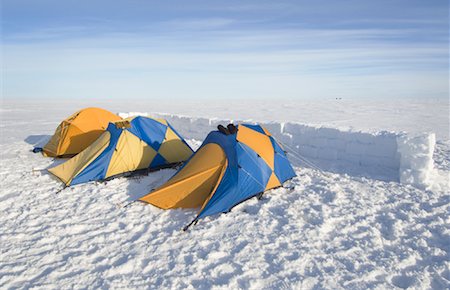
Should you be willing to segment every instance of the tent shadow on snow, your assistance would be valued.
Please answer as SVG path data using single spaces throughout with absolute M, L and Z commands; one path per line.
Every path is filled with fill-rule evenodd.
M 53 135 L 30 135 L 24 139 L 25 142 L 33 146 L 34 147 L 44 147 Z M 47 169 L 51 168 L 60 164 L 68 160 L 70 158 L 52 158 L 51 160 L 51 164 L 46 167 L 41 173 L 41 174 L 53 176 L 53 175 L 48 172 Z M 55 178 L 55 180 L 60 180 L 57 178 Z M 41 153 L 38 154 L 41 155 Z
M 42 147 L 48 142 L 51 137 L 51 135 L 30 135 L 24 139 L 25 142 L 36 147 Z
M 151 190 L 160 186 L 166 182 L 178 171 L 174 168 L 167 168 L 149 172 L 147 175 L 143 174 L 126 177 L 128 184 L 126 189 L 126 193 L 128 197 L 127 202 L 133 201 L 147 194 Z
M 398 169 L 394 168 L 390 168 L 379 166 L 366 166 L 356 165 L 350 162 L 340 161 L 339 163 L 328 160 L 308 158 L 306 162 L 302 160 L 298 160 L 296 156 L 292 157 L 292 154 L 289 154 L 289 160 L 294 167 L 300 168 L 307 168 L 318 171 L 351 176 L 357 178 L 366 178 L 378 180 L 388 182 L 399 182 Z
M 126 195 L 129 197 L 125 200 L 121 201 L 121 205 L 124 206 L 130 202 L 134 202 L 131 206 L 138 206 L 146 207 L 157 212 L 162 215 L 169 215 L 172 222 L 169 224 L 165 225 L 165 230 L 170 232 L 171 230 L 175 232 L 180 231 L 181 227 L 185 226 L 189 220 L 198 213 L 199 208 L 181 208 L 169 210 L 164 210 L 149 204 L 143 202 L 137 201 L 140 197 L 147 195 L 152 189 L 159 187 L 167 182 L 177 171 L 177 169 L 167 168 L 151 172 L 147 175 L 136 175 L 131 177 L 127 177 Z
M 35 147 L 43 147 L 49 141 L 52 136 L 53 135 L 28 135 L 23 141 Z M 41 170 L 41 174 L 44 175 L 48 175 L 54 177 L 56 181 L 57 179 L 59 182 L 59 179 L 55 177 L 46 170 L 57 165 L 58 165 L 68 160 L 67 158 L 63 159 L 54 158 L 52 159 L 48 159 L 51 160 L 51 164 L 44 168 L 45 170 Z M 42 157 L 40 152 L 38 157 Z

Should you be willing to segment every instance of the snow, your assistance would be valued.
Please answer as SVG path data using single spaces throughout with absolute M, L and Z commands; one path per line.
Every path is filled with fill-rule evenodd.
M 416 184 L 420 185 L 432 183 L 432 175 L 435 173 L 433 157 L 434 148 L 436 142 L 434 133 L 429 135 L 415 136 L 414 137 L 402 136 L 398 138 L 398 144 L 400 155 L 400 181 L 404 183 Z
M 181 119 L 179 124 L 173 124 L 195 149 L 199 146 L 206 130 L 222 119 L 230 118 L 274 121 L 266 126 L 292 145 L 308 146 L 318 156 L 326 152 L 326 159 L 307 158 L 322 168 L 336 162 L 342 154 L 348 154 L 347 167 L 343 161 L 340 168 L 321 170 L 304 166 L 296 167 L 297 176 L 292 182 L 293 189 L 279 188 L 266 193 L 262 200 L 252 199 L 234 208 L 230 213 L 203 219 L 187 233 L 180 230 L 197 214 L 195 210 L 163 210 L 139 203 L 123 209 L 117 205 L 139 197 L 165 181 L 176 171 L 168 169 L 132 178 L 119 178 L 106 182 L 85 184 L 67 188 L 57 194 L 63 185 L 48 173 L 31 170 L 46 168 L 58 162 L 30 152 L 34 144 L 44 143 L 63 117 L 82 107 L 77 104 L 55 104 L 51 106 L 29 102 L 4 104 L 1 111 L 1 126 L 0 209 L 3 217 L 0 221 L 0 288 L 43 288 L 50 289 L 73 288 L 167 288 L 208 289 L 212 288 L 289 289 L 315 289 L 319 288 L 346 289 L 387 288 L 444 289 L 450 287 L 450 195 L 450 143 L 440 122 L 435 131 L 420 128 L 433 128 L 435 120 L 444 120 L 439 103 L 420 106 L 386 104 L 385 110 L 371 112 L 374 105 L 348 105 L 347 113 L 371 111 L 370 121 L 378 124 L 370 129 L 356 126 L 351 128 L 323 121 L 319 107 L 303 105 L 319 112 L 315 121 L 290 116 L 271 118 L 256 111 L 263 105 L 256 105 L 245 116 L 240 106 L 225 113 L 213 105 L 190 108 L 191 112 L 169 107 L 153 108 L 151 104 L 135 105 L 128 103 L 120 105 L 97 104 L 115 112 L 126 111 L 166 112 L 175 116 L 189 115 L 200 117 Z M 399 122 L 385 127 L 383 122 L 389 108 L 395 113 L 411 108 L 411 114 L 426 116 L 431 107 L 436 117 L 419 125 L 402 123 L 405 114 L 399 114 Z M 368 172 L 361 171 L 365 166 L 353 166 L 369 148 L 373 155 L 366 164 L 367 169 L 376 161 L 385 170 L 391 165 L 399 180 L 375 178 L 382 171 Z M 417 186 L 414 181 L 403 181 L 417 176 L 410 168 L 422 168 L 428 172 L 427 186 Z M 395 163 L 381 157 L 388 154 L 398 157 Z M 306 141 L 298 136 L 302 129 L 310 138 Z M 268 108 L 280 109 L 277 103 Z

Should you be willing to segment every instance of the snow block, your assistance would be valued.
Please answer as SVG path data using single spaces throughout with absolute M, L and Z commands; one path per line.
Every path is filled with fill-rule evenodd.
M 328 160 L 332 160 L 333 161 L 337 160 L 338 152 L 338 150 L 330 148 L 325 148 L 327 149 L 322 148 L 317 150 L 317 156 L 320 156 L 320 158 Z
M 355 134 L 356 139 L 359 143 L 366 144 L 372 144 L 374 143 L 376 139 L 376 135 L 368 133 L 365 133 L 359 132 Z
M 329 147 L 334 148 L 337 150 L 344 151 L 345 151 L 347 143 L 344 139 L 340 139 L 334 138 L 332 139 L 328 139 L 327 142 Z
M 322 137 L 328 139 L 339 138 L 340 132 L 338 129 L 333 128 L 321 127 L 322 128 L 318 128 L 318 133 L 317 131 L 318 137 Z
M 433 154 L 436 141 L 434 133 L 415 136 L 411 136 L 403 132 L 365 132 L 296 123 L 292 122 L 283 123 L 277 122 L 259 122 L 268 129 L 289 153 L 288 156 L 293 165 L 309 167 L 313 164 L 321 170 L 390 181 L 397 181 L 419 187 L 426 187 L 429 183 L 434 170 Z M 149 116 L 167 119 L 183 137 L 190 139 L 203 140 L 211 130 L 216 130 L 218 124 L 226 125 L 231 122 L 238 123 L 242 121 L 213 119 L 157 113 L 153 113 Z M 134 112 L 130 113 L 120 113 L 121 116 L 148 114 Z M 258 123 L 253 120 L 245 120 L 246 123 Z
M 372 143 L 374 144 L 370 144 L 366 145 L 365 151 L 366 151 L 368 155 L 372 156 L 381 157 L 387 157 L 394 158 L 395 156 L 396 150 L 396 146 L 390 146 L 380 145 L 377 143 Z
M 431 183 L 430 178 L 434 171 L 434 162 L 432 158 L 436 142 L 436 138 L 434 133 L 430 134 L 425 134 L 417 136 L 408 136 L 407 134 L 403 134 L 397 137 L 398 151 L 400 158 L 399 174 L 401 183 L 407 183 L 418 187 L 425 188 Z
M 148 113 L 144 112 L 123 112 L 116 114 L 122 118 L 126 118 L 134 116 L 148 116 Z
M 320 137 L 318 138 L 314 138 L 313 142 L 311 144 L 316 147 L 323 148 L 328 148 L 328 141 L 329 139 L 325 137 Z
M 346 161 L 355 164 L 360 164 L 362 159 L 362 155 L 354 154 L 343 151 L 338 151 L 338 154 L 337 159 L 340 160 Z
M 363 155 L 367 152 L 366 151 L 367 145 L 362 143 L 352 141 L 347 144 L 346 149 L 345 151 L 350 154 Z
M 308 157 L 317 158 L 318 156 L 318 149 L 314 147 L 310 146 L 300 146 L 299 152 L 297 152 L 301 154 L 300 155 Z

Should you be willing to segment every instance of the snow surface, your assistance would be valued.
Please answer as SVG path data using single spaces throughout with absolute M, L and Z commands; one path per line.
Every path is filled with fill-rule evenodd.
M 304 167 L 295 168 L 298 175 L 292 182 L 293 190 L 282 188 L 269 191 L 262 200 L 252 199 L 236 207 L 229 214 L 210 217 L 202 220 L 187 233 L 180 230 L 195 217 L 196 210 L 161 210 L 149 205 L 138 203 L 126 208 L 116 206 L 145 194 L 151 189 L 165 182 L 176 170 L 168 169 L 133 178 L 118 178 L 107 182 L 85 184 L 68 188 L 56 194 L 62 184 L 46 172 L 31 170 L 46 168 L 58 162 L 30 152 L 33 145 L 45 142 L 62 119 L 80 107 L 66 104 L 45 105 L 34 103 L 2 104 L 1 123 L 0 211 L 3 217 L 0 221 L 0 289 L 41 287 L 46 289 L 77 288 L 173 288 L 207 289 L 211 288 L 292 289 L 343 288 L 347 289 L 388 288 L 444 289 L 450 287 L 450 184 L 450 144 L 443 128 L 449 124 L 441 124 L 433 131 L 433 121 L 405 126 L 400 115 L 399 127 L 382 127 L 386 113 L 371 113 L 371 120 L 379 118 L 378 127 L 372 127 L 373 132 L 388 130 L 411 132 L 405 138 L 424 132 L 435 132 L 437 141 L 432 160 L 440 175 L 439 186 L 431 186 L 425 189 L 393 181 L 386 181 L 340 172 L 330 172 Z M 130 108 L 132 104 L 111 105 L 104 103 L 103 107 L 115 111 L 145 111 L 195 115 L 194 108 L 186 112 L 143 105 Z M 433 142 L 431 134 L 425 134 L 429 139 L 404 139 L 402 152 L 416 152 L 423 149 L 422 155 L 430 156 L 430 147 L 423 147 L 426 142 Z M 400 159 L 401 166 L 429 166 L 425 159 Z M 198 108 L 198 116 L 224 118 L 223 113 L 211 105 L 208 116 L 200 114 L 205 108 Z M 252 110 L 237 119 L 263 120 L 264 116 Z M 442 112 L 441 104 L 428 104 L 416 115 L 425 116 L 430 107 Z M 308 123 L 299 117 L 295 120 L 287 116 L 285 120 L 269 117 L 264 120 Z M 202 141 L 194 133 L 187 140 L 194 147 L 198 147 Z M 332 123 L 322 122 L 319 114 L 313 126 L 339 127 Z M 359 111 L 369 111 L 373 108 L 370 104 L 365 108 L 361 105 Z M 449 115 L 436 114 L 435 119 L 444 120 Z M 242 107 L 228 113 L 234 118 Z M 413 106 L 412 115 L 421 110 L 418 106 Z M 354 106 L 349 106 L 348 115 L 352 114 Z M 402 111 L 409 106 L 399 106 L 398 111 Z M 190 127 L 202 131 L 199 125 Z M 431 129 L 418 131 L 417 127 Z

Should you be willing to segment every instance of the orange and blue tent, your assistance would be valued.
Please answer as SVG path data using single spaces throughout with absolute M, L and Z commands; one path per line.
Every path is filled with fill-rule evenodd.
M 187 160 L 194 152 L 179 133 L 164 119 L 157 119 L 141 116 L 135 116 L 109 124 L 106 131 L 90 146 L 74 157 L 63 163 L 47 170 L 69 186 L 92 181 L 110 179 L 119 175 L 127 175 L 140 170 L 154 170 L 171 166 Z
M 163 209 L 178 208 L 201 208 L 193 222 L 210 215 L 229 212 L 236 205 L 250 198 L 258 195 L 270 189 L 278 187 L 296 175 L 283 149 L 271 134 L 261 125 L 241 124 L 236 127 L 230 124 L 227 129 L 221 125 L 220 131 L 211 131 L 201 146 L 197 151 L 173 177 L 160 187 L 139 199 L 144 202 L 149 203 Z
M 71 157 L 81 152 L 94 142 L 106 129 L 109 123 L 120 120 L 123 118 L 106 110 L 99 108 L 92 107 L 79 110 L 61 122 L 57 128 L 54 134 L 46 145 L 42 148 L 34 148 L 33 152 L 42 152 L 44 156 L 55 157 Z

